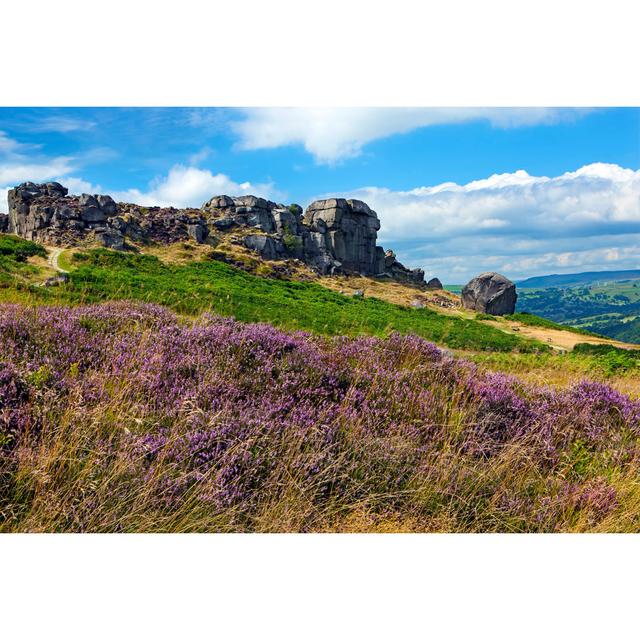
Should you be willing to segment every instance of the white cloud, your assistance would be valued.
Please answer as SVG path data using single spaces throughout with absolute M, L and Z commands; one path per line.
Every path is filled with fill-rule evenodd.
M 0 130 L 0 213 L 6 213 L 8 208 L 7 201 L 8 190 L 19 183 L 27 181 L 45 181 L 63 178 L 74 170 L 74 158 L 62 156 L 51 158 L 44 157 L 35 152 L 41 149 L 39 145 L 22 143 L 10 137 L 4 132 Z
M 25 181 L 44 181 L 52 179 L 56 177 L 60 178 L 70 173 L 74 168 L 72 162 L 72 158 L 64 157 L 58 157 L 47 161 L 37 162 L 22 162 L 0 163 L 0 184 L 6 184 L 15 185 Z
M 174 165 L 166 176 L 153 180 L 147 191 L 141 191 L 137 189 L 111 193 L 114 199 L 149 206 L 199 207 L 205 201 L 214 195 L 225 194 L 235 196 L 251 194 L 269 198 L 279 196 L 272 184 L 253 184 L 249 182 L 237 183 L 223 173 L 213 174 L 208 170 L 180 165 Z
M 303 108 L 294 107 L 290 108 L 252 108 L 244 110 L 245 119 L 230 123 L 239 138 L 238 148 L 250 150 L 301 144 L 318 162 L 331 164 L 360 154 L 364 145 L 374 140 L 434 125 L 463 123 L 475 120 L 486 120 L 496 127 L 506 128 L 555 123 L 562 120 L 577 118 L 587 110 L 560 108 Z
M 39 132 L 48 132 L 67 133 L 75 131 L 86 131 L 95 127 L 96 123 L 92 121 L 84 119 L 65 116 L 48 116 L 50 117 L 39 118 L 29 123 L 29 130 Z
M 189 165 L 198 165 L 211 156 L 212 151 L 211 147 L 205 146 L 198 151 L 189 156 Z
M 524 171 L 495 175 L 463 185 L 449 183 L 403 191 L 374 187 L 361 188 L 341 195 L 364 200 L 377 211 L 381 219 L 380 242 L 397 250 L 401 258 L 412 266 L 423 266 L 430 273 L 450 282 L 467 278 L 484 269 L 503 271 L 510 277 L 517 278 L 557 270 L 566 272 L 585 269 L 591 270 L 617 268 L 640 268 L 640 172 L 611 164 L 595 163 L 556 177 L 533 176 Z
M 0 130 L 0 214 L 8 211 L 7 192 L 16 185 L 26 181 L 42 182 L 52 180 L 58 181 L 65 185 L 71 193 L 109 193 L 117 200 L 152 206 L 198 207 L 211 196 L 220 194 L 239 195 L 253 194 L 272 198 L 281 196 L 271 183 L 266 184 L 238 183 L 223 173 L 213 174 L 208 170 L 177 164 L 170 169 L 167 175 L 153 179 L 146 191 L 134 188 L 123 191 L 110 191 L 74 175 L 78 167 L 94 162 L 100 162 L 116 157 L 115 151 L 108 148 L 93 149 L 73 157 L 60 157 L 48 158 L 32 153 L 40 147 L 17 142 Z M 189 159 L 193 165 L 207 158 L 211 151 L 208 147 L 204 147 Z M 56 122 L 60 126 L 73 127 L 71 123 Z
M 24 154 L 30 151 L 40 148 L 39 145 L 21 143 L 14 139 L 9 137 L 4 131 L 0 131 L 0 156 L 2 156 L 6 159 L 13 158 L 20 158 L 24 157 Z

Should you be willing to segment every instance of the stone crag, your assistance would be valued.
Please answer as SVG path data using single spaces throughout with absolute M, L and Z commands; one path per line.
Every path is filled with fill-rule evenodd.
M 55 182 L 40 184 L 26 182 L 8 192 L 9 213 L 7 218 L 0 217 L 0 228 L 28 239 L 56 246 L 73 246 L 83 241 L 94 240 L 106 247 L 123 250 L 127 240 L 140 243 L 152 242 L 166 244 L 191 239 L 203 244 L 218 235 L 238 228 L 255 229 L 255 233 L 244 234 L 242 243 L 266 260 L 299 259 L 321 275 L 340 273 L 390 278 L 418 285 L 424 285 L 424 272 L 420 269 L 409 270 L 397 261 L 393 251 L 386 251 L 376 243 L 380 222 L 376 213 L 362 201 L 333 198 L 312 202 L 304 212 L 298 205 L 287 206 L 253 196 L 230 197 L 225 195 L 213 197 L 198 209 L 178 209 L 171 207 L 146 207 L 125 203 L 117 203 L 108 195 L 69 195 L 66 188 Z

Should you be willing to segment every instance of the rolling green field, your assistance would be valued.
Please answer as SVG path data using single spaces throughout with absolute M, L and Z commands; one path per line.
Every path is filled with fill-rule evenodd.
M 598 282 L 565 288 L 529 289 L 520 289 L 517 306 L 518 312 L 528 312 L 555 322 L 566 324 L 575 328 L 593 332 L 626 342 L 640 343 L 640 280 L 616 280 L 609 282 Z

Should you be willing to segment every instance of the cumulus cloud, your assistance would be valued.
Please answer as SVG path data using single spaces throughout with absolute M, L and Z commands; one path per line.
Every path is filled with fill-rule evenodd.
M 125 201 L 150 206 L 198 207 L 213 195 L 225 194 L 235 196 L 251 194 L 269 198 L 279 196 L 271 183 L 267 184 L 255 184 L 248 182 L 237 183 L 225 174 L 220 173 L 214 174 L 207 170 L 191 166 L 175 165 L 170 170 L 167 175 L 153 180 L 146 191 L 135 189 L 110 193 L 116 200 Z
M 501 271 L 514 278 L 554 271 L 591 270 L 619 268 L 640 268 L 640 172 L 612 164 L 594 163 L 556 177 L 533 176 L 522 170 L 512 173 L 495 175 L 463 185 L 448 183 L 398 192 L 377 186 L 358 189 L 342 195 L 365 200 L 378 212 L 382 223 L 380 241 L 399 250 L 399 254 L 412 266 L 423 266 L 428 272 L 451 282 L 460 281 L 486 269 Z
M 214 174 L 210 171 L 192 166 L 174 165 L 165 176 L 158 177 L 151 181 L 147 189 L 112 190 L 70 174 L 75 168 L 71 158 L 57 158 L 45 163 L 0 164 L 0 186 L 0 207 L 0 213 L 7 213 L 7 191 L 20 182 L 56 180 L 62 183 L 68 188 L 70 193 L 108 193 L 118 201 L 129 202 L 149 206 L 197 207 L 214 195 L 225 194 L 235 196 L 251 194 L 269 198 L 280 198 L 284 195 L 276 189 L 272 183 L 236 182 L 227 175 L 220 173 Z
M 7 196 L 8 190 L 17 184 L 26 181 L 44 181 L 61 178 L 69 175 L 75 169 L 74 158 L 63 156 L 50 158 L 39 155 L 40 145 L 23 143 L 10 137 L 4 132 L 0 130 L 0 213 L 7 213 Z
M 24 162 L 0 163 L 0 184 L 7 184 L 14 185 L 26 181 L 45 181 L 57 177 L 65 176 L 73 170 L 72 158 L 64 157 L 59 157 L 43 162 Z
M 331 164 L 359 155 L 364 145 L 374 140 L 434 125 L 462 123 L 477 120 L 489 121 L 495 127 L 506 128 L 558 123 L 559 121 L 578 118 L 586 110 L 561 108 L 297 108 L 252 108 L 244 110 L 244 119 L 230 123 L 232 128 L 239 137 L 238 147 L 247 150 L 270 148 L 296 144 L 302 145 L 320 163 Z

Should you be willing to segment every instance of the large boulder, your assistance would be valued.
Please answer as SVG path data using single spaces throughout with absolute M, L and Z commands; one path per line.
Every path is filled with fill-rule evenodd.
M 5 234 L 8 230 L 9 223 L 9 219 L 8 214 L 6 214 L 0 213 L 0 232 Z
M 492 315 L 505 315 L 514 313 L 517 297 L 515 284 L 503 275 L 493 272 L 485 272 L 474 278 L 463 288 L 461 296 L 463 307 L 469 309 Z
M 205 211 L 213 211 L 221 209 L 229 208 L 234 206 L 234 202 L 232 198 L 223 194 L 218 196 L 214 196 L 209 200 L 203 204 L 201 208 Z

